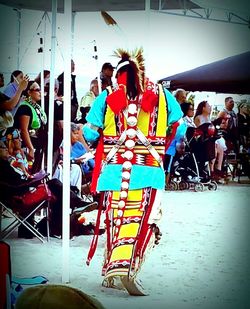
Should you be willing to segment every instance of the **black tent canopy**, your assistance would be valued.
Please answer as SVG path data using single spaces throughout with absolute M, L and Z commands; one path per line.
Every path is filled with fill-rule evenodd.
M 179 88 L 182 88 L 188 91 L 209 91 L 221 93 L 250 94 L 250 51 L 230 57 L 205 65 L 180 73 L 159 80 L 165 87 L 171 90 L 175 90 Z

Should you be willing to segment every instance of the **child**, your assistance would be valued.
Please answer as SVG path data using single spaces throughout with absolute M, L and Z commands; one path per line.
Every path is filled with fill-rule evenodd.
M 76 187 L 80 196 L 81 192 L 82 178 L 82 173 L 87 173 L 93 169 L 94 165 L 93 155 L 87 152 L 85 148 L 82 143 L 78 141 L 80 129 L 78 125 L 74 123 L 71 123 L 71 158 L 70 156 L 71 161 L 70 182 L 71 186 Z M 60 160 L 53 177 L 58 179 L 62 181 L 62 160 Z M 61 145 L 61 151 L 61 155 L 63 155 L 63 145 Z
M 93 170 L 94 166 L 94 156 L 91 152 L 87 152 L 87 151 L 83 144 L 79 141 L 80 127 L 76 124 L 72 123 L 71 126 L 71 160 L 76 163 L 81 165 L 82 170 L 85 174 L 88 173 Z

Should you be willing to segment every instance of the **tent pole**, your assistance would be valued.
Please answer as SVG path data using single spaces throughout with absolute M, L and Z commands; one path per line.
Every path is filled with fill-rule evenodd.
M 74 40 L 75 28 L 75 24 L 76 12 L 72 12 L 72 18 L 71 31 L 72 35 L 71 33 L 71 56 L 73 60 L 74 48 Z
M 63 228 L 62 235 L 62 249 L 63 253 L 62 270 L 62 282 L 67 284 L 70 280 L 69 269 L 69 249 L 70 227 L 69 213 L 70 209 L 69 207 L 70 203 L 70 157 L 71 141 L 70 136 L 71 128 L 70 130 L 71 112 L 71 60 L 72 30 L 72 0 L 64 0 L 64 31 L 65 29 L 64 44 L 65 47 L 64 52 L 64 97 L 63 120 L 63 147 L 64 151 L 63 158 L 63 220 L 62 224 Z
M 93 41 L 94 45 L 94 53 L 93 58 L 95 59 L 96 65 L 96 71 L 97 75 L 98 87 L 99 95 L 102 91 L 101 82 L 100 75 L 100 71 L 98 57 L 97 45 L 95 40 Z
M 45 87 L 44 80 L 44 75 L 45 57 L 45 45 L 46 31 L 47 13 L 48 12 L 44 12 L 44 25 L 43 34 L 40 38 L 40 44 L 41 62 L 41 98 L 41 106 L 44 110 L 45 105 L 44 94 L 44 85 Z
M 17 69 L 20 69 L 20 44 L 21 28 L 21 11 L 19 9 L 15 9 L 15 10 L 17 14 Z
M 49 113 L 48 134 L 48 145 L 47 166 L 47 170 L 51 178 L 52 176 L 53 152 L 53 144 L 54 122 L 54 99 L 55 77 L 55 63 L 56 41 L 56 26 L 57 4 L 57 0 L 52 0 L 52 21 L 51 28 L 52 26 L 51 33 L 51 54 L 50 75 L 49 100 Z
M 44 101 L 44 34 L 41 38 L 40 36 L 40 48 L 38 52 L 39 53 L 41 53 L 41 69 L 40 73 L 41 81 L 40 79 L 41 93 L 41 106 L 44 110 L 45 99 Z
M 144 46 L 145 44 L 144 53 L 145 59 L 149 59 L 149 55 L 150 43 L 151 43 L 149 37 L 150 39 L 150 15 L 151 5 L 150 7 L 151 0 L 145 0 L 145 29 Z M 147 75 L 149 76 L 148 72 Z M 152 66 L 148 66 L 149 67 L 151 67 Z M 147 66 L 146 64 L 146 68 Z
M 40 47 L 37 52 L 41 54 L 41 65 L 40 76 L 40 80 L 41 98 L 41 106 L 44 111 L 45 107 L 44 92 L 44 35 L 45 37 L 44 32 L 42 37 L 40 37 Z M 42 169 L 44 169 L 45 164 L 45 160 L 46 156 L 44 154 L 43 156 L 42 165 Z M 45 23 L 46 21 L 46 16 L 45 18 Z

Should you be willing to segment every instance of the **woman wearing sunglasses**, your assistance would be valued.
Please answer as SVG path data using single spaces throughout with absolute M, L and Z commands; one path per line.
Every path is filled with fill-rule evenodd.
M 41 92 L 40 87 L 38 83 L 34 81 L 30 81 L 26 90 L 24 94 L 26 98 L 20 105 L 15 115 L 14 120 L 14 127 L 20 130 L 21 137 L 23 142 L 23 145 L 26 149 L 26 153 L 28 161 L 32 161 L 33 163 L 31 172 L 34 173 L 40 171 L 42 162 L 44 149 L 47 139 L 45 135 L 46 134 L 45 126 L 47 121 L 47 117 L 44 111 L 40 105 L 41 96 Z

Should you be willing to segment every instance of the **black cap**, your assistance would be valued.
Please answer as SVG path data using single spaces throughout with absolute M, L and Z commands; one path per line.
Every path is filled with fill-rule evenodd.
M 114 70 L 116 68 L 111 65 L 113 64 L 106 62 L 108 63 L 104 63 L 102 67 L 102 71 L 106 69 L 110 69 Z

